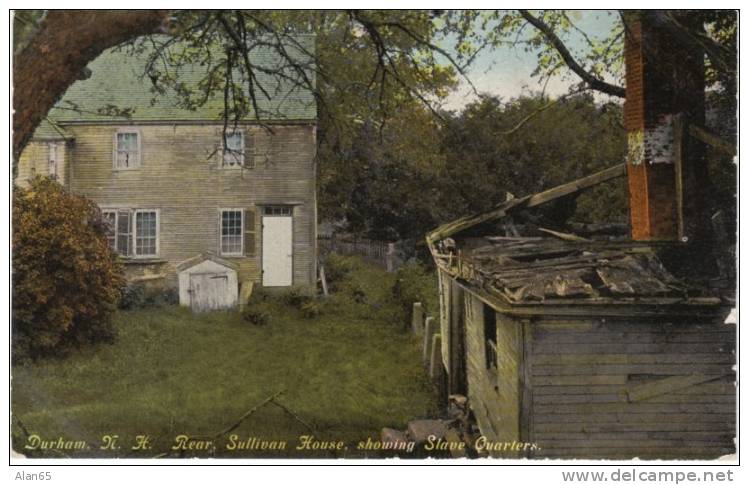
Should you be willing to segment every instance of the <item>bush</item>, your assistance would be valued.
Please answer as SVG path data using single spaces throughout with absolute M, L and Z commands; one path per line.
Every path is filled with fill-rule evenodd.
M 28 188 L 13 188 L 13 219 L 12 254 L 13 258 L 12 345 L 14 361 L 50 355 L 60 355 L 72 348 L 102 341 L 112 341 L 115 335 L 110 316 L 115 310 L 124 281 L 122 268 L 107 242 L 106 225 L 97 206 L 84 197 L 71 194 L 51 179 L 38 177 L 31 181 Z
M 393 295 L 397 302 L 404 312 L 404 318 L 408 318 L 410 314 L 412 306 L 414 302 L 421 302 L 425 311 L 431 315 L 437 315 L 439 311 L 438 294 L 438 280 L 435 272 L 421 263 L 415 262 L 410 262 L 399 268 L 396 274 L 396 282 L 393 288 Z
M 258 305 L 259 306 L 249 306 L 244 309 L 242 313 L 243 320 L 249 323 L 258 326 L 262 326 L 266 325 L 270 322 L 271 316 L 270 312 L 263 307 Z
M 323 266 L 325 271 L 326 281 L 331 292 L 334 291 L 340 287 L 341 285 L 354 270 L 356 266 L 359 262 L 354 257 L 341 255 L 334 253 L 330 253 L 325 259 Z
M 278 294 L 278 300 L 283 304 L 300 310 L 305 304 L 313 300 L 314 296 L 314 290 L 311 288 L 300 286 L 291 286 L 293 287 L 280 291 Z
M 119 303 L 119 308 L 123 310 L 129 310 L 156 307 L 160 307 L 177 304 L 179 301 L 178 291 L 174 288 L 150 287 L 142 283 L 128 283 L 122 288 Z
M 128 284 L 122 288 L 121 295 L 119 301 L 119 308 L 125 310 L 139 309 L 144 307 L 146 300 L 144 285 L 134 284 Z
M 312 319 L 317 317 L 321 315 L 323 311 L 323 304 L 319 301 L 314 300 L 310 300 L 302 305 L 301 309 L 302 317 L 308 319 Z

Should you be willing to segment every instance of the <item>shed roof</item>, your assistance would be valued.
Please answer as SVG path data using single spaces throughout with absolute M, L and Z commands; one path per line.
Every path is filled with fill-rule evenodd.
M 561 299 L 591 300 L 602 301 L 613 299 L 682 298 L 687 298 L 697 290 L 676 279 L 663 265 L 657 256 L 654 247 L 646 244 L 623 241 L 569 241 L 545 237 L 489 237 L 465 240 L 461 253 L 462 275 L 480 282 L 483 287 L 501 296 L 511 303 L 526 302 L 551 302 Z
M 87 79 L 75 82 L 51 111 L 49 117 L 58 123 L 117 121 L 208 120 L 221 120 L 224 107 L 222 90 L 218 89 L 203 105 L 190 109 L 178 105 L 179 95 L 171 89 L 164 93 L 155 93 L 151 81 L 144 73 L 148 56 L 154 49 L 153 44 L 145 38 L 140 38 L 136 54 L 129 49 L 117 47 L 108 49 L 88 65 L 92 75 Z M 260 46 L 252 49 L 250 56 L 253 64 L 263 68 L 256 72 L 258 84 L 270 94 L 270 99 L 258 92 L 257 100 L 261 120 L 267 121 L 288 120 L 316 120 L 316 106 L 314 96 L 309 90 L 294 84 L 293 80 L 264 73 L 263 69 L 273 70 L 282 66 L 282 61 L 270 47 Z M 197 63 L 175 67 L 170 65 L 167 69 L 168 73 L 178 78 L 185 89 L 196 90 L 210 67 Z M 297 40 L 308 53 L 314 50 L 314 38 L 310 36 L 299 36 Z M 168 47 L 168 55 L 178 55 L 188 49 L 184 44 L 176 43 Z M 223 58 L 223 51 L 216 46 L 215 62 Z M 288 52 L 303 58 L 302 50 L 289 48 Z M 315 79 L 310 60 L 309 77 Z M 166 36 L 156 36 L 156 42 L 165 40 Z M 251 114 L 248 120 L 256 120 L 255 114 Z M 123 110 L 129 111 L 129 116 L 123 116 Z
M 704 288 L 680 280 L 665 267 L 659 257 L 659 250 L 675 245 L 668 243 L 637 242 L 618 236 L 596 236 L 592 239 L 528 225 L 509 224 L 513 231 L 500 231 L 496 222 L 522 209 L 527 209 L 621 175 L 620 168 L 616 167 L 537 194 L 510 200 L 482 214 L 467 216 L 437 228 L 427 236 L 427 242 L 437 265 L 450 275 L 510 306 L 533 306 L 590 304 L 607 305 L 652 305 L 675 304 L 710 306 L 722 304 L 722 300 Z

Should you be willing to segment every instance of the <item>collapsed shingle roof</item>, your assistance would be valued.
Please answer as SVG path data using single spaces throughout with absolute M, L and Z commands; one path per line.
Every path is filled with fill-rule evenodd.
M 489 237 L 473 239 L 461 251 L 461 273 L 481 283 L 483 287 L 501 295 L 509 302 L 549 301 L 562 298 L 585 299 L 671 297 L 681 298 L 688 295 L 689 288 L 669 273 L 660 262 L 651 246 L 639 243 L 590 241 L 566 241 L 554 238 L 536 237 Z
M 592 304 L 617 305 L 671 305 L 712 306 L 724 303 L 704 288 L 688 285 L 674 276 L 662 263 L 658 255 L 660 249 L 675 246 L 668 243 L 637 242 L 618 237 L 598 236 L 594 239 L 587 239 L 574 235 L 531 226 L 512 226 L 514 234 L 499 230 L 497 222 L 517 211 L 536 206 L 623 174 L 617 167 L 607 170 L 535 195 L 511 200 L 482 214 L 467 216 L 439 227 L 427 235 L 427 242 L 436 264 L 449 275 L 509 306 L 534 306 Z

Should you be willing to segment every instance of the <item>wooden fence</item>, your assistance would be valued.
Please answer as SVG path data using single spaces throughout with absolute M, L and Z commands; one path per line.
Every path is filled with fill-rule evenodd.
M 320 256 L 323 257 L 330 253 L 334 253 L 346 255 L 357 255 L 361 256 L 365 259 L 381 266 L 389 272 L 394 271 L 399 265 L 396 253 L 395 243 L 355 237 L 353 236 L 318 236 L 318 251 Z

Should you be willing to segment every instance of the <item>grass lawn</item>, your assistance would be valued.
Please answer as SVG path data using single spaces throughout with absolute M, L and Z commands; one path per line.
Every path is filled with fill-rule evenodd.
M 232 457 L 271 456 L 377 456 L 376 452 L 357 450 L 357 443 L 370 437 L 377 438 L 382 427 L 404 428 L 408 420 L 437 415 L 435 390 L 423 372 L 418 339 L 405 332 L 389 295 L 394 276 L 357 261 L 355 270 L 341 286 L 340 293 L 323 303 L 321 315 L 305 319 L 300 311 L 274 296 L 263 302 L 272 317 L 265 326 L 250 325 L 236 311 L 195 314 L 177 306 L 118 312 L 114 318 L 120 335 L 116 343 L 83 350 L 63 359 L 50 359 L 12 367 L 13 440 L 16 451 L 32 456 L 111 457 L 149 457 L 172 451 L 177 435 L 213 435 L 237 422 L 243 414 L 279 390 L 285 392 L 277 399 L 300 419 L 273 404 L 264 405 L 231 432 L 215 441 L 216 456 Z M 27 433 L 48 441 L 85 441 L 84 449 L 55 451 L 26 450 Z M 239 441 L 250 439 L 287 442 L 286 450 L 226 450 L 231 434 Z M 319 441 L 343 441 L 346 448 L 336 453 L 296 449 L 302 435 L 312 435 Z M 149 435 L 150 449 L 132 450 L 138 435 Z M 116 436 L 116 449 L 101 449 L 106 436 Z M 186 456 L 210 456 L 207 450 L 185 451 Z M 345 293 L 349 287 L 356 287 L 359 303 Z

